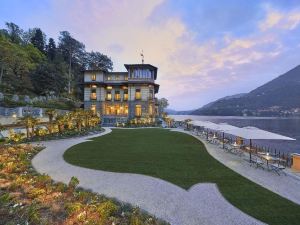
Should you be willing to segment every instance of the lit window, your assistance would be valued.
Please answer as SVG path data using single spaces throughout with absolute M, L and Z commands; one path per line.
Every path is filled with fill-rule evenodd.
M 106 96 L 106 100 L 109 100 L 109 102 L 112 98 L 111 91 L 107 91 Z
M 115 91 L 115 96 L 114 96 L 116 101 L 119 101 L 120 99 L 120 91 Z
M 112 86 L 107 86 L 107 89 L 112 89 Z
M 124 92 L 123 100 L 126 101 L 128 100 L 128 89 L 125 89 Z
M 136 89 L 135 95 L 135 99 L 138 100 L 142 99 L 141 98 L 141 90 L 140 89 Z
M 124 79 L 127 80 L 128 80 L 128 74 L 127 76 L 126 74 Z
M 96 81 L 96 74 L 92 74 L 94 75 L 91 75 L 91 79 L 92 81 Z
M 97 87 L 97 85 L 91 85 L 91 88 L 96 89 Z
M 141 105 L 136 105 L 135 108 L 135 116 L 140 117 L 142 114 L 142 110 Z
M 90 97 L 91 100 L 96 100 L 97 98 L 96 90 L 94 89 L 92 89 Z
M 107 77 L 107 80 L 111 80 L 111 76 L 109 74 Z
M 94 104 L 92 104 L 90 109 L 92 109 L 90 110 L 94 113 L 92 114 L 96 114 L 96 105 Z
M 149 114 L 152 115 L 153 115 L 153 107 L 151 103 L 149 106 Z

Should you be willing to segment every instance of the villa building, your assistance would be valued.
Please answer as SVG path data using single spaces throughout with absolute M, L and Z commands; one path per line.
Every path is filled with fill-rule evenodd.
M 114 125 L 117 123 L 126 123 L 126 122 L 134 119 L 146 121 L 150 122 L 154 122 L 158 114 L 157 100 L 155 96 L 159 89 L 159 85 L 155 83 L 157 76 L 157 68 L 149 64 L 125 64 L 126 72 L 106 72 L 102 70 L 88 70 L 84 71 L 84 108 L 87 110 L 91 110 L 100 115 L 102 120 L 102 125 Z

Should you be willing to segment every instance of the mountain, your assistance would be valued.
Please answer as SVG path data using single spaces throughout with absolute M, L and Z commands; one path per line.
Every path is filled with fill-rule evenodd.
M 212 105 L 218 102 L 223 100 L 227 100 L 237 98 L 243 97 L 243 96 L 247 94 L 245 93 L 239 93 L 241 94 L 237 94 L 229 96 L 224 97 L 217 100 L 209 103 L 201 107 L 203 108 L 200 109 L 210 108 L 208 107 L 214 106 Z
M 300 115 L 300 65 L 286 73 L 259 87 L 248 93 L 229 96 L 210 103 L 192 112 L 193 115 L 210 115 L 233 116 L 279 116 Z
M 166 110 L 165 108 L 165 112 L 169 115 L 186 115 L 190 114 L 194 111 L 196 110 L 189 110 L 183 111 L 179 111 L 167 108 Z

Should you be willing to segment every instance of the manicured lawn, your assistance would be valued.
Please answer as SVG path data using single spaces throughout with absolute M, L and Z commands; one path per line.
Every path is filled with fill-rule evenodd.
M 160 178 L 173 183 L 185 189 L 189 189 L 193 185 L 202 182 L 216 183 L 224 197 L 234 205 L 246 213 L 260 220 L 269 224 L 284 225 L 300 225 L 300 206 L 287 200 L 272 192 L 267 190 L 243 177 L 226 167 L 210 156 L 201 142 L 189 135 L 177 132 L 173 132 L 161 129 L 140 129 L 128 130 L 114 129 L 112 133 L 104 136 L 92 139 L 93 141 L 82 143 L 75 146 L 66 151 L 64 157 L 66 161 L 72 164 L 84 167 L 108 171 L 144 174 L 147 175 Z

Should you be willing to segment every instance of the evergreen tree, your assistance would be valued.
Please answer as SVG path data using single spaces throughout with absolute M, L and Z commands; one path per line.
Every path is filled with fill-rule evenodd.
M 55 42 L 53 38 L 49 38 L 48 45 L 46 47 L 46 51 L 48 59 L 50 59 L 52 62 L 55 58 L 56 54 L 56 46 Z
M 43 34 L 43 33 L 40 28 L 36 28 L 34 36 L 31 39 L 31 43 L 38 49 L 42 52 L 44 52 L 45 48 L 45 40 Z

